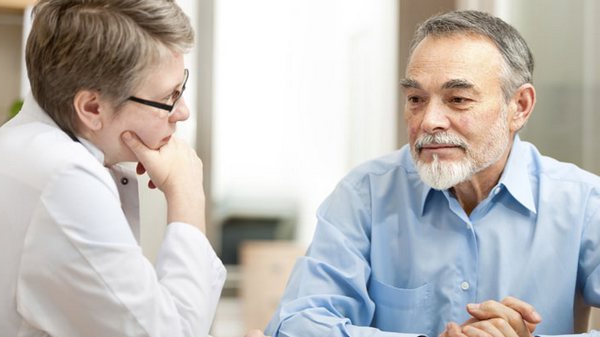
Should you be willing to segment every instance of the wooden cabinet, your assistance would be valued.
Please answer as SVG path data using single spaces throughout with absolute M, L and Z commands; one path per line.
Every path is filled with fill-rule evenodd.
M 36 1 L 34 0 L 0 0 L 0 10 L 6 11 L 15 10 L 22 10 L 28 5 L 32 4 Z
M 24 10 L 29 3 L 34 3 L 34 0 L 0 0 L 0 71 L 3 76 L 3 81 L 0 81 L 0 126 L 7 120 L 8 112 L 15 101 L 20 98 L 21 79 L 25 76 L 21 73 L 22 67 L 22 54 L 23 26 Z
M 278 305 L 285 288 L 288 279 L 297 258 L 305 254 L 306 248 L 293 242 L 287 241 L 245 241 L 240 250 L 241 265 L 240 296 L 242 303 L 242 313 L 245 330 L 254 329 L 264 329 Z

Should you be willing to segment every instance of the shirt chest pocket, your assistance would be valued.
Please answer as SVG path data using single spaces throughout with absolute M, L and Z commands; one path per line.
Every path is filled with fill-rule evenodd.
M 377 280 L 372 277 L 369 286 L 369 293 L 371 298 L 375 303 L 376 307 L 372 326 L 384 331 L 421 334 L 426 335 L 430 335 L 433 325 L 433 321 L 431 316 L 433 301 L 432 286 L 429 282 L 419 287 L 410 289 L 404 288 L 398 288 L 383 283 Z

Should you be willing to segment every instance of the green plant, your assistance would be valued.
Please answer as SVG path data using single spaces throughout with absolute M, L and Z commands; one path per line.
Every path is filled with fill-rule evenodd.
M 19 99 L 15 101 L 14 101 L 9 110 L 8 117 L 10 119 L 17 115 L 18 112 L 20 111 L 23 104 L 23 100 Z

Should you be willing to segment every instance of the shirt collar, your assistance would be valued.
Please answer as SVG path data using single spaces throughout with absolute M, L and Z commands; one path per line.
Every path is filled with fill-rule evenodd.
M 517 201 L 526 208 L 533 213 L 537 213 L 533 192 L 529 175 L 529 165 L 530 161 L 527 147 L 516 134 L 508 160 L 498 185 L 501 186 L 503 185 L 513 197 Z
M 92 143 L 86 139 L 80 136 L 77 136 L 78 141 L 103 165 L 104 165 L 104 153 L 97 147 Z
M 54 121 L 39 105 L 31 93 L 29 93 L 25 96 L 21 110 L 14 119 L 18 119 L 20 123 L 36 122 L 46 124 L 58 128 L 58 125 Z
M 26 94 L 21 112 L 17 115 L 22 118 L 22 122 L 30 122 L 35 121 L 50 125 L 59 129 L 58 125 L 54 121 L 39 105 L 31 93 Z M 104 155 L 102 151 L 92 143 L 80 136 L 76 136 L 77 140 L 104 166 Z
M 504 186 L 517 202 L 518 202 L 533 213 L 537 213 L 535 205 L 533 193 L 529 176 L 528 165 L 529 161 L 526 148 L 518 135 L 516 135 L 508 159 L 501 177 L 497 186 Z M 419 178 L 415 189 L 417 200 L 420 200 L 420 214 L 423 215 L 427 201 L 432 193 L 438 192 L 443 193 L 432 188 L 426 184 Z M 412 161 L 413 168 L 418 176 L 414 161 Z

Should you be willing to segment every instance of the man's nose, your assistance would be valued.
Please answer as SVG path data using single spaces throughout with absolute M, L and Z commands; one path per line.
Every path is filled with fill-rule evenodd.
M 450 120 L 448 114 L 447 107 L 443 103 L 436 100 L 431 100 L 425 108 L 423 118 L 421 124 L 421 129 L 425 132 L 431 134 L 438 132 L 447 130 L 450 126 Z

